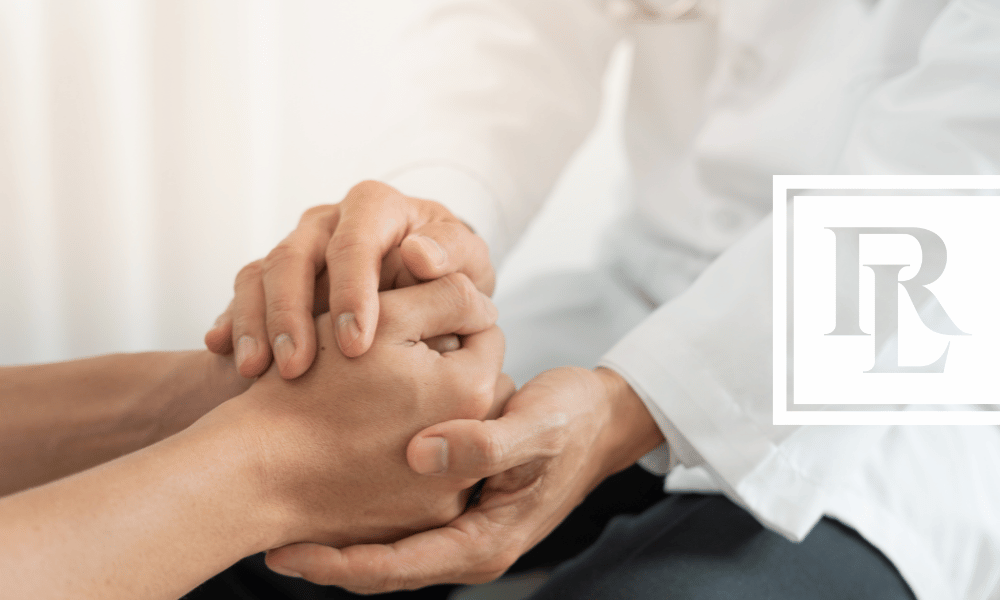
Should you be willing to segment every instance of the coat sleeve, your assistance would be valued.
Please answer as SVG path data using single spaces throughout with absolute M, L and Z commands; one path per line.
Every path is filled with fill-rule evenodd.
M 477 231 L 489 244 L 493 263 L 498 263 L 545 199 L 563 167 L 595 123 L 601 96 L 601 83 L 611 52 L 622 34 L 598 0 L 453 0 L 444 2 L 413 24 L 401 40 L 392 74 L 395 90 L 386 103 L 388 109 L 363 173 L 367 177 L 386 181 L 409 195 L 440 201 Z
M 762 522 L 793 538 L 801 539 L 822 514 L 815 501 L 817 493 L 806 474 L 785 459 L 781 445 L 800 428 L 772 424 L 772 301 L 772 244 L 771 221 L 769 217 L 715 260 L 686 292 L 661 307 L 612 348 L 600 362 L 622 375 L 642 398 L 663 431 L 674 457 L 667 466 L 680 463 L 684 469 L 700 467 L 711 478 L 700 487 L 727 493 L 733 500 L 751 510 Z M 766 493 L 760 494 L 762 479 L 781 480 L 781 486 L 765 486 Z
M 910 174 L 957 175 L 1000 174 L 1000 14 L 1000 2 L 993 0 L 958 0 L 949 4 L 932 24 L 923 38 L 916 65 L 879 86 L 861 108 L 840 160 L 839 171 L 849 174 L 904 175 Z
M 722 492 L 747 509 L 761 522 L 793 540 L 801 540 L 824 513 L 828 515 L 831 482 L 848 480 L 851 470 L 860 471 L 873 460 L 872 452 L 900 436 L 886 427 L 774 426 L 772 414 L 772 225 L 770 217 L 720 255 L 682 295 L 662 306 L 608 352 L 600 363 L 619 372 L 644 400 L 677 456 L 661 465 L 681 464 L 670 476 L 702 490 Z M 856 174 L 995 174 L 1000 172 L 1000 14 L 995 1 L 959 0 L 948 5 L 926 31 L 915 64 L 877 86 L 859 110 L 840 159 L 841 172 Z M 877 478 L 856 484 L 860 489 L 870 485 L 872 498 L 886 495 Z M 881 473 L 885 484 L 896 475 Z

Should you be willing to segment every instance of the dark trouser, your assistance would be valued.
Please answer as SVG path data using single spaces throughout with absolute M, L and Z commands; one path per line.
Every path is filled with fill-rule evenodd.
M 518 561 L 512 571 L 557 565 L 550 580 L 530 598 L 534 600 L 659 600 L 770 599 L 847 600 L 851 599 L 908 600 L 915 598 L 890 562 L 853 530 L 833 520 L 823 518 L 802 543 L 795 544 L 766 529 L 744 511 L 722 496 L 690 494 L 664 495 L 659 489 L 662 480 L 634 467 L 605 481 L 545 540 Z M 305 600 L 358 598 L 337 588 L 317 586 L 267 571 L 261 556 L 247 558 L 186 596 L 191 600 L 254 600 L 266 598 Z M 450 586 L 438 586 L 414 592 L 391 593 L 377 598 L 444 599 L 451 592 Z
M 575 599 L 682 600 L 776 599 L 841 600 L 857 599 L 912 600 L 913 594 L 890 562 L 852 529 L 826 517 L 819 522 L 802 543 L 796 544 L 766 529 L 744 511 L 723 496 L 686 494 L 670 496 L 639 516 L 620 517 L 611 522 L 597 543 L 574 559 L 558 568 L 548 582 L 532 596 L 533 600 Z

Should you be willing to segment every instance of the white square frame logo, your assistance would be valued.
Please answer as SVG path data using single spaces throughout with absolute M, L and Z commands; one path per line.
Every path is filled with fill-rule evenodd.
M 773 419 L 779 425 L 947 424 L 1000 425 L 1000 391 L 992 374 L 1000 360 L 1000 311 L 992 310 L 991 278 L 983 276 L 1000 255 L 1000 232 L 990 232 L 990 224 L 1000 223 L 1000 176 L 774 176 L 773 203 Z M 943 365 L 942 353 L 950 363 L 938 373 L 912 367 L 880 372 L 877 361 L 885 362 L 885 345 L 875 357 L 872 329 L 875 309 L 861 302 L 858 335 L 830 336 L 841 327 L 841 307 L 836 298 L 843 295 L 836 272 L 841 266 L 840 234 L 828 229 L 897 235 L 860 235 L 864 240 L 896 240 L 862 242 L 861 262 L 893 263 L 899 278 L 880 290 L 905 288 L 898 305 L 890 364 Z M 954 329 L 939 330 L 957 337 L 942 336 L 931 332 L 921 338 L 914 323 L 939 323 L 927 318 L 926 302 L 919 314 L 908 302 L 906 281 L 920 279 L 925 242 L 912 236 L 913 231 L 942 231 L 930 237 L 948 240 L 948 278 L 941 276 L 937 287 L 930 283 L 926 287 L 940 308 L 950 306 L 958 324 Z M 878 266 L 861 264 L 860 296 L 872 302 Z

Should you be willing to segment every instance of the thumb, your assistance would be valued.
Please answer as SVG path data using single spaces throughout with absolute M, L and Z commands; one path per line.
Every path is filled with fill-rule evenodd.
M 550 458 L 558 454 L 561 436 L 550 420 L 541 420 L 526 412 L 512 411 L 497 420 L 452 420 L 432 426 L 415 435 L 407 447 L 407 459 L 410 466 L 416 473 L 466 479 L 480 479 L 492 476 L 539 459 Z

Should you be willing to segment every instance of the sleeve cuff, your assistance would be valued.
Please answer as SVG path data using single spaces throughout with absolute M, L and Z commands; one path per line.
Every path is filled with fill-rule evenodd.
M 600 361 L 599 366 L 611 369 L 623 377 L 630 386 L 636 392 L 664 435 L 665 442 L 639 459 L 638 464 L 647 471 L 657 475 L 665 475 L 675 468 L 679 464 L 689 467 L 701 466 L 705 462 L 687 439 L 683 436 L 666 416 L 660 407 L 640 385 L 612 358 L 606 356 Z

